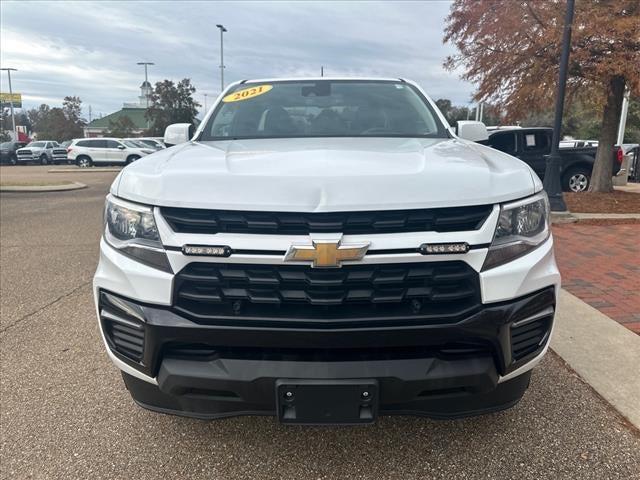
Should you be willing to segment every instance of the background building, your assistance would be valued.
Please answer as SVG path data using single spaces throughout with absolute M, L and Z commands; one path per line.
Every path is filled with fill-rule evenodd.
M 136 127 L 132 130 L 132 136 L 141 135 L 148 127 L 148 123 L 145 114 L 148 107 L 150 97 L 152 90 L 152 86 L 148 81 L 144 81 L 140 86 L 141 94 L 138 98 L 139 102 L 125 102 L 122 109 L 103 117 L 92 120 L 84 129 L 84 137 L 103 137 L 109 130 L 110 123 L 115 122 L 123 116 L 127 116 Z

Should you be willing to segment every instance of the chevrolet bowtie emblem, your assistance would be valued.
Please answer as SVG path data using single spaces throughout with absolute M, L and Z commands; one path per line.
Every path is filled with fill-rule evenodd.
M 313 240 L 311 245 L 305 244 L 294 244 L 290 246 L 285 256 L 285 261 L 312 261 L 312 267 L 337 268 L 341 266 L 341 262 L 360 260 L 365 256 L 370 244 L 369 242 L 365 242 L 349 244 L 341 244 L 340 240 L 321 240 Z

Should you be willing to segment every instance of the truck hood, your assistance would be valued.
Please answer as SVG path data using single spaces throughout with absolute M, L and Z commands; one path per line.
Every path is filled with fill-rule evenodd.
M 217 209 L 309 212 L 406 209 L 486 204 L 512 200 L 530 195 L 540 188 L 531 169 L 524 163 L 508 155 L 478 144 L 456 139 L 355 138 L 304 138 L 300 139 L 261 139 L 187 143 L 151 154 L 124 168 L 112 186 L 112 193 L 122 198 L 151 205 Z

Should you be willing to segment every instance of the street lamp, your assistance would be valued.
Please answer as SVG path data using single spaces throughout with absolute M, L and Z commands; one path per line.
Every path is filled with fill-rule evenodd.
M 227 29 L 221 24 L 217 24 L 216 26 L 220 31 L 220 69 L 221 93 L 224 89 L 224 71 L 225 65 L 224 67 L 223 46 L 223 33 L 227 32 Z
M 17 136 L 15 120 L 13 101 L 12 92 L 11 75 L 10 71 L 18 71 L 14 68 L 0 68 L 3 71 L 7 71 L 9 88 L 10 104 L 10 109 L 12 120 L 12 124 L 14 136 L 14 141 L 18 141 L 18 136 Z
M 574 9 L 574 0 L 567 0 L 567 5 L 565 14 L 561 56 L 559 66 L 559 76 L 555 109 L 555 116 L 551 150 L 550 154 L 546 157 L 546 165 L 543 186 L 549 198 L 551 211 L 566 212 L 567 208 L 563 198 L 562 189 L 560 178 L 561 170 L 561 158 L 559 154 L 559 147 L 567 74 L 567 70 L 570 50 L 571 34 Z
M 147 87 L 148 81 L 148 66 L 151 65 L 156 65 L 152 62 L 137 62 L 137 65 L 142 65 L 144 66 L 145 74 L 145 88 Z M 146 99 L 146 108 L 148 114 L 149 102 L 149 95 L 148 93 L 145 95 Z M 147 117 L 147 129 L 149 129 L 150 125 L 149 119 Z

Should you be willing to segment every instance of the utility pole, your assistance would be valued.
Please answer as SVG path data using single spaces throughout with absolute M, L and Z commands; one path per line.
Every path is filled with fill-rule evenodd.
M 616 144 L 621 145 L 624 143 L 624 135 L 625 131 L 629 105 L 630 91 L 628 87 L 627 87 L 624 94 L 621 112 L 618 129 L 617 140 Z
M 325 76 L 324 75 L 324 70 L 322 65 L 321 67 L 321 77 Z
M 224 65 L 223 42 L 223 34 L 228 30 L 221 24 L 217 24 L 216 26 L 220 31 L 220 74 L 221 90 L 221 94 L 224 89 L 224 70 L 225 66 Z
M 8 80 L 10 100 L 10 109 L 12 120 L 12 124 L 14 136 L 14 141 L 18 141 L 18 138 L 16 130 L 15 118 L 13 102 L 12 93 L 11 75 L 11 71 L 18 71 L 14 68 L 1 68 L 0 70 L 7 71 L 8 76 Z
M 138 62 L 137 65 L 142 65 L 144 66 L 145 74 L 145 89 L 147 85 L 148 83 L 149 85 L 148 78 L 148 66 L 151 65 L 156 65 L 152 62 Z M 148 114 L 149 104 L 149 96 L 150 95 L 146 94 L 146 108 Z M 150 126 L 150 122 L 148 117 L 147 119 L 147 130 L 148 130 Z
M 560 176 L 561 170 L 561 158 L 559 154 L 559 146 L 566 86 L 568 62 L 569 58 L 573 16 L 574 16 L 574 0 L 567 0 L 567 4 L 564 22 L 561 56 L 559 66 L 559 76 L 555 109 L 555 116 L 551 150 L 550 154 L 546 158 L 546 165 L 543 185 L 549 198 L 550 206 L 551 210 L 557 212 L 566 212 L 567 208 L 563 198 Z
M 92 108 L 90 104 L 88 108 L 89 123 L 91 123 L 92 119 Z
M 205 110 L 205 116 L 206 114 L 208 109 L 207 104 L 207 98 L 208 94 L 206 93 L 204 93 Z

